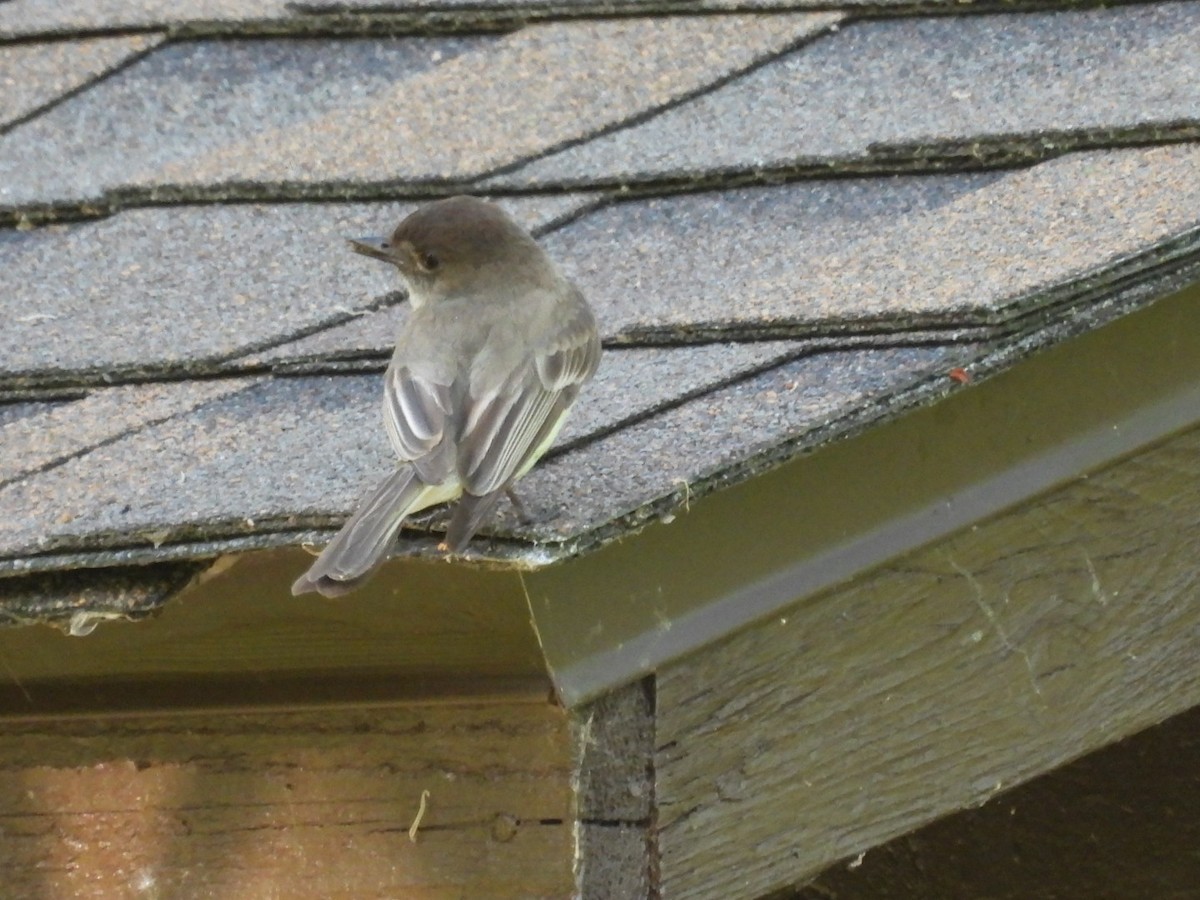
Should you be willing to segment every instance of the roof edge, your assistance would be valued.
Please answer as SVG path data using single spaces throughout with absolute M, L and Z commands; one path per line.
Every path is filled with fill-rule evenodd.
M 937 540 L 1200 422 L 1200 289 L 1199 285 L 1026 361 L 982 385 L 843 442 L 839 442 L 697 504 L 671 528 L 648 527 L 639 541 L 618 544 L 579 560 L 529 577 L 530 605 L 557 686 L 566 704 L 574 705 L 691 652 L 804 597 L 829 588 L 900 554 Z

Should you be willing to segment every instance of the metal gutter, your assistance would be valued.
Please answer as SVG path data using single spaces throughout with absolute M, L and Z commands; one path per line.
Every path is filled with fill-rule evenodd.
M 1200 289 L 1199 285 L 1022 362 L 986 382 L 857 437 L 834 444 L 751 481 L 702 500 L 671 525 L 651 525 L 637 539 L 616 544 L 575 562 L 525 576 L 530 608 L 552 676 L 564 702 L 572 706 L 706 646 L 748 624 L 916 548 L 935 541 L 1200 422 Z

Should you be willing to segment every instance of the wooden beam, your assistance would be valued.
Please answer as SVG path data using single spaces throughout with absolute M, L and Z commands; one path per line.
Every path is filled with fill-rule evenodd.
M 663 899 L 753 897 L 777 890 L 944 814 L 982 803 L 996 793 L 1200 703 L 1200 430 L 1194 430 L 817 596 L 802 600 L 746 631 L 661 670 L 657 684 L 657 790 Z
M 1200 882 L 1200 805 L 1194 801 L 1200 786 L 1200 706 L 1004 793 L 992 802 L 948 816 L 844 863 L 832 866 L 787 900 L 910 900 L 914 898 L 1058 898 L 1084 900 L 1095 898 L 1193 898 Z
M 653 751 L 654 743 L 654 699 L 652 678 L 611 692 L 572 712 L 572 731 L 575 763 L 573 780 L 576 796 L 577 836 L 575 872 L 577 900 L 649 900 L 654 894 L 657 864 L 653 825 L 654 805 Z
M 270 712 L 203 713 L 3 722 L 0 747 L 0 882 L 10 897 L 162 897 L 415 898 L 569 898 L 573 892 L 570 745 L 565 713 L 542 696 L 499 703 L 412 704 Z

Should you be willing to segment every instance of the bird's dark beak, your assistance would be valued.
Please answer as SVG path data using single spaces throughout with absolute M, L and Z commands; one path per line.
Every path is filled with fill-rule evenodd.
M 394 258 L 391 254 L 391 247 L 388 239 L 384 237 L 371 236 L 356 238 L 346 238 L 352 250 L 360 254 L 388 262 L 394 262 Z

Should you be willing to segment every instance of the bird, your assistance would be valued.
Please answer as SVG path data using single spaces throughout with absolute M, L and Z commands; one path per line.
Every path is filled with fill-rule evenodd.
M 416 511 L 458 500 L 439 550 L 460 554 L 503 494 L 514 498 L 512 487 L 550 447 L 582 389 L 599 368 L 601 345 L 596 317 L 581 291 L 565 276 L 538 243 L 497 204 L 465 195 L 427 203 L 403 219 L 389 237 L 349 239 L 353 251 L 395 266 L 406 285 L 411 312 L 399 333 L 383 386 L 383 419 L 398 465 L 364 496 L 346 523 L 292 587 L 293 596 L 314 591 L 333 598 L 364 584 L 386 560 L 405 519 Z

